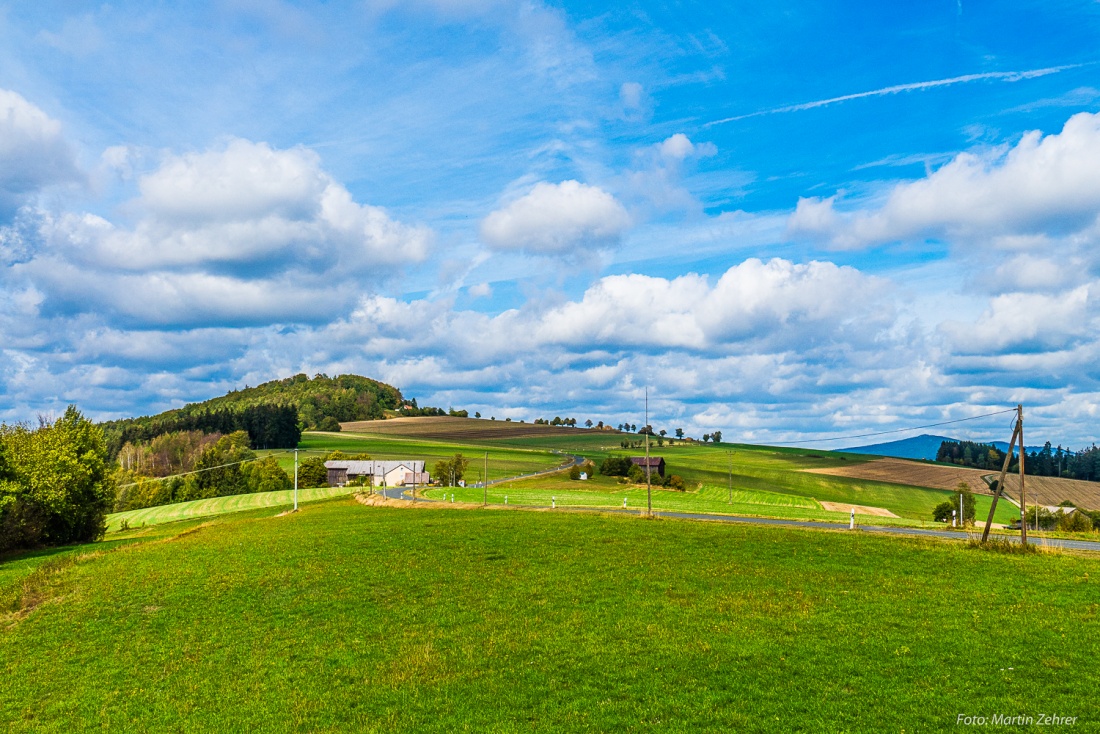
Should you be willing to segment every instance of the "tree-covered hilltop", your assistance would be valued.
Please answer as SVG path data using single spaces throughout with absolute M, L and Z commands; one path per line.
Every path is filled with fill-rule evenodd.
M 163 434 L 183 431 L 228 434 L 238 431 L 247 431 L 252 449 L 293 448 L 298 444 L 302 430 L 310 429 L 339 430 L 338 422 L 380 419 L 389 411 L 404 415 L 443 414 L 439 409 L 418 407 L 415 400 L 406 401 L 398 389 L 390 385 L 358 375 L 340 375 L 335 377 L 319 374 L 311 378 L 303 373 L 292 377 L 230 392 L 226 395 L 150 416 L 106 422 L 102 425 L 112 457 L 116 456 L 125 444 L 146 443 Z

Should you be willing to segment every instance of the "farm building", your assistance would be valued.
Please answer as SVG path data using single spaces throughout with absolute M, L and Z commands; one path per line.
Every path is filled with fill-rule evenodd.
M 329 486 L 342 486 L 367 476 L 374 486 L 401 486 L 415 484 L 420 485 L 430 483 L 430 476 L 425 470 L 425 462 L 421 460 L 394 460 L 386 461 L 364 460 L 331 460 L 325 462 Z
M 663 478 L 665 475 L 666 465 L 664 459 L 660 457 L 649 457 L 648 462 L 649 467 L 648 471 L 652 476 L 652 473 L 656 473 Z M 638 466 L 645 472 L 646 466 L 647 459 L 644 457 L 630 457 L 631 463 Z

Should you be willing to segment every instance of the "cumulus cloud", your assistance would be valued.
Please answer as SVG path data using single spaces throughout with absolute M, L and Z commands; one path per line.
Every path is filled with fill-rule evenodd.
M 955 353 L 964 354 L 1023 352 L 1042 352 L 1066 349 L 1075 346 L 1094 332 L 1096 304 L 1090 302 L 1090 286 L 1083 286 L 1058 295 L 1031 293 L 1008 293 L 993 298 L 989 308 L 973 325 L 951 320 L 941 325 L 941 330 L 950 338 Z
M 1081 113 L 1069 118 L 1061 132 L 1044 136 L 1038 131 L 1029 132 L 1014 146 L 961 154 L 923 179 L 895 185 L 881 205 L 852 211 L 839 210 L 836 198 L 802 198 L 788 223 L 791 234 L 816 237 L 845 248 L 929 237 L 965 240 L 986 239 L 1006 247 L 1019 247 L 1022 237 L 1039 234 L 1064 235 L 1082 230 L 1096 223 L 1100 200 L 1100 114 Z
M 11 217 L 18 208 L 29 201 L 30 196 L 49 185 L 78 181 L 81 177 L 73 152 L 62 135 L 61 124 L 17 93 L 9 90 L 0 89 L 0 224 Z
M 134 228 L 118 227 L 102 218 L 85 214 L 62 217 L 51 229 L 52 240 L 72 243 L 75 256 L 113 267 L 142 270 L 157 267 L 240 264 L 252 270 L 265 265 L 292 265 L 313 270 L 362 271 L 365 267 L 423 261 L 432 240 L 429 229 L 398 223 L 380 208 L 356 203 L 349 192 L 322 170 L 317 154 L 303 148 L 276 150 L 266 144 L 237 139 L 218 150 L 168 157 L 158 169 L 139 179 L 140 196 L 128 207 L 139 215 Z
M 527 194 L 488 215 L 481 223 L 480 231 L 482 239 L 493 248 L 500 250 L 517 250 L 540 255 L 575 255 L 581 248 L 605 248 L 615 245 L 632 221 L 625 208 L 610 194 L 598 187 L 568 180 L 558 184 L 540 182 Z
M 347 311 L 362 291 L 363 278 L 376 282 L 395 267 L 424 260 L 433 238 L 427 227 L 406 225 L 391 218 L 383 209 L 359 203 L 321 168 L 318 156 L 306 149 L 277 150 L 266 144 L 234 139 L 221 149 L 166 157 L 157 169 L 138 178 L 139 196 L 124 207 L 135 223 L 125 226 L 91 213 L 39 214 L 34 234 L 41 242 L 31 257 L 22 230 L 0 237 L 0 254 L 14 263 L 8 278 L 32 284 L 46 295 L 45 310 L 50 313 L 101 312 L 115 315 L 129 325 L 144 323 L 150 326 L 318 322 Z
M 868 338 L 893 322 L 894 312 L 885 296 L 887 282 L 829 262 L 793 263 L 779 258 L 766 262 L 753 258 L 727 270 L 712 286 L 706 276 L 688 274 L 671 280 L 641 275 L 607 276 L 596 283 L 581 299 L 548 312 L 538 331 L 551 341 L 568 342 L 578 338 L 607 345 L 660 348 L 725 349 L 765 348 L 799 344 L 806 347 L 832 339 Z M 853 300 L 853 292 L 862 296 Z

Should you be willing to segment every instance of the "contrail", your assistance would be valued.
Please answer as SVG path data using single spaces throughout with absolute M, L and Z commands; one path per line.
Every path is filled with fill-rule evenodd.
M 766 115 L 807 110 L 861 98 L 891 95 L 903 92 L 917 91 L 983 80 L 998 80 L 1011 82 L 1040 77 L 1083 66 L 1088 64 L 1073 64 L 1026 71 L 990 72 L 971 74 L 944 79 L 902 84 L 820 100 L 773 108 L 726 118 L 706 123 L 704 127 L 712 126 Z

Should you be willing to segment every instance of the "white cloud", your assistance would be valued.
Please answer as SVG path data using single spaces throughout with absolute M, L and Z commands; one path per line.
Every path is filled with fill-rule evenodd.
M 468 287 L 468 293 L 471 297 L 480 298 L 491 297 L 493 293 L 492 288 L 489 283 L 481 283 Z
M 568 255 L 577 253 L 581 248 L 606 248 L 614 245 L 631 223 L 631 218 L 623 206 L 610 194 L 597 187 L 569 180 L 557 184 L 540 182 L 526 195 L 491 213 L 481 222 L 481 238 L 493 248 L 501 250 L 518 250 L 541 255 Z
M 104 313 L 128 325 L 191 327 L 206 324 L 317 323 L 347 312 L 368 283 L 376 285 L 399 266 L 422 261 L 428 253 L 433 233 L 425 227 L 406 225 L 391 218 L 383 209 L 355 202 L 349 192 L 322 169 L 317 155 L 306 149 L 277 150 L 264 143 L 233 139 L 226 146 L 207 152 L 167 156 L 155 170 L 137 179 L 140 195 L 122 208 L 135 222 L 124 226 L 90 213 L 37 214 L 32 222 L 0 230 L 0 258 L 14 264 L 5 277 L 14 284 L 31 285 L 44 295 L 44 313 Z M 132 157 L 116 149 L 105 154 L 105 160 L 128 163 Z
M 682 348 L 741 352 L 751 349 L 782 349 L 799 343 L 807 347 L 830 340 L 867 339 L 893 323 L 894 311 L 885 295 L 886 281 L 867 276 L 854 269 L 825 262 L 798 264 L 779 259 L 763 262 L 754 258 L 728 269 L 713 286 L 705 276 L 689 274 L 671 280 L 641 275 L 607 276 L 587 290 L 582 299 L 551 310 L 541 321 L 538 334 L 551 342 L 570 343 L 581 338 L 585 343 L 619 347 Z
M 671 161 L 681 161 L 694 156 L 703 157 L 713 155 L 717 152 L 717 148 L 711 143 L 694 144 L 684 133 L 676 133 L 665 140 L 658 146 L 661 156 Z
M 100 265 L 138 271 L 159 267 L 233 263 L 252 268 L 262 264 L 291 264 L 313 271 L 335 270 L 354 273 L 371 266 L 419 262 L 427 255 L 432 236 L 429 230 L 397 223 L 380 208 L 354 202 L 349 192 L 321 169 L 318 157 L 307 149 L 275 150 L 266 144 L 237 139 L 220 150 L 168 157 L 157 170 L 139 179 L 140 197 L 128 206 L 140 216 L 134 228 L 121 228 L 92 215 L 71 215 L 61 218 L 52 229 L 53 241 L 72 243 L 79 258 L 95 260 Z
M 81 177 L 72 150 L 62 135 L 61 124 L 17 93 L 0 88 L 0 223 L 12 215 L 17 208 L 27 202 L 32 194 L 49 185 L 78 181 Z
M 947 321 L 940 328 L 949 337 L 956 353 L 969 354 L 1016 352 L 1045 352 L 1065 349 L 1074 345 L 1090 334 L 1095 333 L 1091 316 L 1096 310 L 1095 304 L 1090 304 L 1090 286 L 1082 286 L 1070 291 L 1056 295 L 1028 293 L 1009 293 L 993 298 L 989 308 L 974 324 L 965 324 L 955 321 Z
M 1079 113 L 1068 120 L 1060 133 L 1043 136 L 1038 130 L 1027 133 L 1015 146 L 961 154 L 923 179 L 896 185 L 880 206 L 846 212 L 836 209 L 836 198 L 802 198 L 788 223 L 791 234 L 819 237 L 838 247 L 858 247 L 872 244 L 929 237 L 969 240 L 991 240 L 1005 248 L 1019 247 L 1019 237 L 1040 234 L 1062 235 L 1080 231 L 1094 224 L 1100 211 L 1100 114 Z

